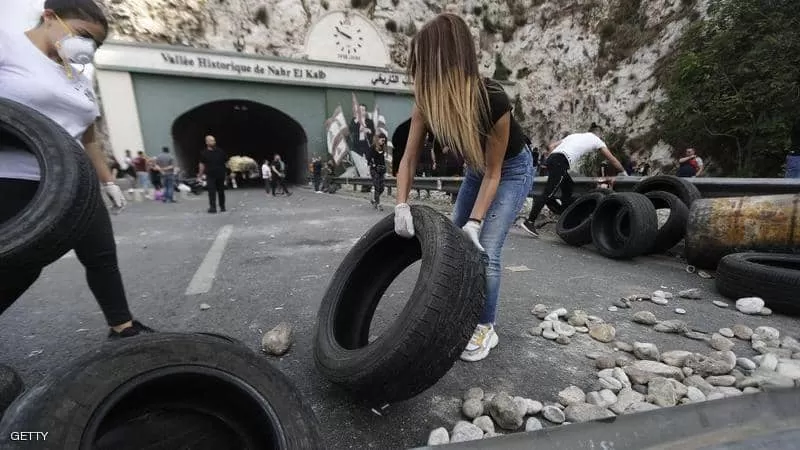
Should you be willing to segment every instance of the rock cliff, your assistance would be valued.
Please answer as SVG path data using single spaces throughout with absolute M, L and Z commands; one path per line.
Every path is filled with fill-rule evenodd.
M 628 149 L 657 163 L 670 157 L 670 149 L 661 143 L 653 131 L 653 106 L 662 96 L 658 81 L 659 71 L 687 24 L 705 15 L 706 0 L 507 0 L 503 1 L 469 0 L 454 3 L 429 0 L 272 0 L 104 0 L 112 25 L 112 37 L 120 40 L 155 42 L 284 57 L 298 57 L 303 54 L 305 34 L 317 18 L 328 11 L 351 8 L 357 9 L 372 19 L 384 34 L 394 64 L 403 67 L 410 36 L 436 13 L 447 10 L 461 14 L 471 26 L 480 49 L 482 66 L 487 75 L 516 82 L 515 114 L 534 141 L 542 144 L 565 133 L 585 129 L 592 120 L 626 138 Z

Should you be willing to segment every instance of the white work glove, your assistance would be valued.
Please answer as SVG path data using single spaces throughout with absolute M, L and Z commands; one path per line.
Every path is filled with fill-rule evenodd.
M 126 206 L 127 202 L 124 196 L 120 187 L 113 182 L 109 182 L 103 185 L 103 189 L 105 194 L 109 199 L 112 203 L 113 208 L 117 210 L 116 212 L 120 211 Z
M 401 203 L 395 206 L 395 232 L 400 236 L 406 238 L 412 238 L 414 235 L 414 230 L 413 221 L 409 205 L 406 203 Z
M 463 231 L 476 246 L 481 252 L 485 252 L 485 250 L 480 243 L 479 239 L 481 228 L 481 224 L 475 221 L 469 220 L 462 228 Z

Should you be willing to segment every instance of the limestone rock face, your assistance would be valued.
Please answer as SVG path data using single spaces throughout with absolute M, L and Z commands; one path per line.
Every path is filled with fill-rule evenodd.
M 582 131 L 593 121 L 626 134 L 629 139 L 647 137 L 653 125 L 653 105 L 664 96 L 657 84 L 659 61 L 668 55 L 688 24 L 705 15 L 707 0 L 642 0 L 638 2 L 621 2 L 614 0 L 516 0 L 508 2 L 404 0 L 101 0 L 109 16 L 113 39 L 189 46 L 262 55 L 298 58 L 303 57 L 306 36 L 312 24 L 329 11 L 354 8 L 374 21 L 382 36 L 396 70 L 405 66 L 409 42 L 415 31 L 436 14 L 446 10 L 461 14 L 470 26 L 478 46 L 483 74 L 515 81 L 515 115 L 538 146 L 569 132 Z M 670 148 L 662 142 L 649 140 L 649 144 L 632 148 L 639 155 L 649 158 L 655 172 L 662 163 L 670 164 Z M 638 11 L 624 4 L 639 4 Z

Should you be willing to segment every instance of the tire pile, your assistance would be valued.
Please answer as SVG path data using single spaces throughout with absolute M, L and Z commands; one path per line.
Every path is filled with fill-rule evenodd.
M 672 176 L 652 176 L 635 185 L 633 192 L 615 193 L 605 189 L 599 189 L 588 193 L 575 200 L 561 215 L 556 226 L 556 234 L 569 245 L 580 246 L 592 243 L 601 255 L 614 259 L 629 259 L 639 256 L 666 252 L 680 242 L 686 234 L 690 205 L 702 196 L 696 187 L 686 180 Z M 669 209 L 670 215 L 660 227 L 656 209 Z

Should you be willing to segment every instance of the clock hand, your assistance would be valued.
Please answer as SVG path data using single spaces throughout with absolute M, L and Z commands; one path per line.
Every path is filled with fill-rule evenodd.
M 338 32 L 344 36 L 349 39 L 351 39 L 353 38 L 349 35 L 343 32 L 336 26 L 335 28 L 337 32 Z

